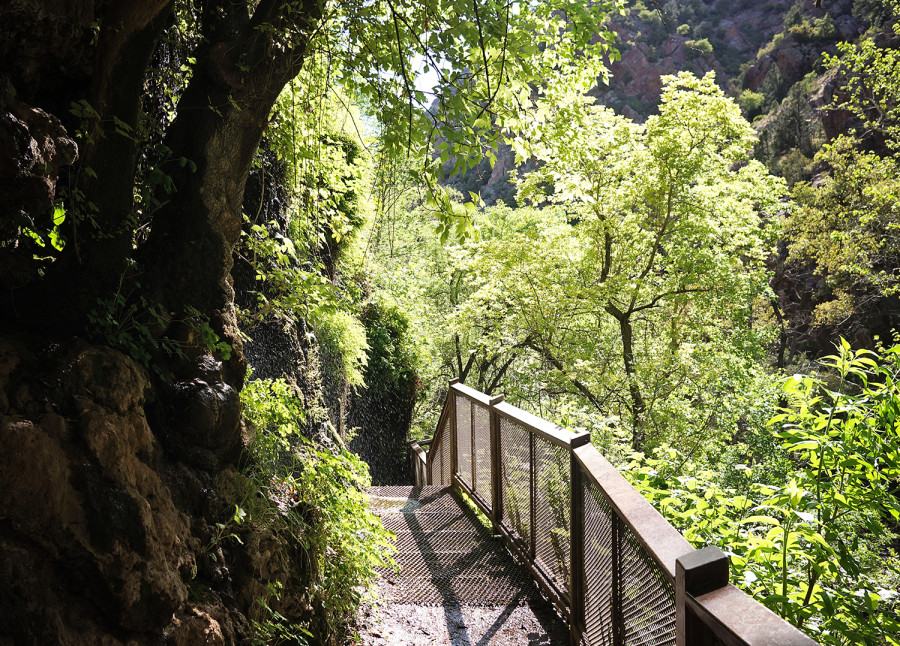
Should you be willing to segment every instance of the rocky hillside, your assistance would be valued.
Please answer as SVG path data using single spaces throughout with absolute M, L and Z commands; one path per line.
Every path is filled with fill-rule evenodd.
M 876 0 L 825 0 L 819 8 L 814 0 L 699 0 L 658 2 L 640 0 L 631 4 L 627 17 L 614 25 L 621 59 L 612 63 L 610 85 L 599 85 L 590 93 L 601 102 L 640 122 L 655 109 L 661 89 L 660 76 L 686 70 L 698 75 L 714 70 L 720 85 L 740 103 L 748 119 L 756 119 L 763 143 L 758 154 L 775 172 L 783 173 L 780 157 L 801 146 L 807 159 L 812 157 L 815 138 L 819 129 L 829 138 L 847 129 L 846 115 L 821 110 L 833 97 L 831 78 L 819 65 L 824 52 L 835 53 L 837 42 L 854 40 L 887 15 L 886 5 Z M 467 195 L 469 191 L 479 192 L 488 205 L 500 201 L 514 204 L 514 189 L 506 181 L 514 166 L 510 150 L 501 148 L 497 163 L 492 170 L 487 161 L 461 177 L 453 177 L 447 182 Z M 804 98 L 803 117 L 810 121 L 810 132 L 788 133 L 785 123 L 794 119 L 786 113 L 797 110 L 799 105 L 781 106 L 792 90 L 796 98 Z

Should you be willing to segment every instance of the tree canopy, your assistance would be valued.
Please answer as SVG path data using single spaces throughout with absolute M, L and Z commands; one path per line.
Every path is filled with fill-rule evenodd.
M 710 75 L 702 79 L 683 74 L 665 79 L 659 114 L 640 126 L 562 86 L 546 94 L 515 144 L 523 156 L 532 154 L 541 164 L 519 183 L 519 198 L 548 207 L 508 213 L 501 208 L 482 232 L 483 241 L 463 248 L 459 265 L 474 292 L 459 310 L 458 333 L 473 325 L 485 331 L 476 345 L 497 344 L 511 352 L 534 351 L 580 396 L 588 398 L 601 413 L 618 415 L 631 431 L 633 447 L 644 448 L 648 435 L 659 438 L 696 423 L 732 393 L 733 384 L 723 390 L 707 379 L 714 365 L 731 365 L 730 376 L 745 370 L 766 332 L 752 324 L 755 301 L 765 290 L 764 258 L 772 239 L 774 218 L 784 186 L 757 162 L 745 159 L 754 135 L 733 101 L 725 97 Z M 689 413 L 678 402 L 704 400 Z

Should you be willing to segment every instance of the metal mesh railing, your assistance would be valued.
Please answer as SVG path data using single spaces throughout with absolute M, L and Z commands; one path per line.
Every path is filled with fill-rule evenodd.
M 431 467 L 429 485 L 448 486 L 451 484 L 451 441 L 449 430 L 449 422 L 445 422 L 445 425 L 439 429 L 439 433 L 436 433 L 434 442 L 432 445 L 430 453 L 431 461 Z
M 674 586 L 647 554 L 633 533 L 619 523 L 619 562 L 616 566 L 620 573 L 618 589 L 624 644 L 639 646 L 675 646 L 676 612 Z
M 585 480 L 581 491 L 584 514 L 584 611 L 586 628 L 583 638 L 588 646 L 612 646 L 613 642 L 614 564 L 613 543 L 615 515 L 599 488 L 590 481 Z
M 490 411 L 488 407 L 480 403 L 472 402 L 473 467 L 473 477 L 471 481 L 473 491 L 480 496 L 490 511 L 492 494 L 492 449 L 490 419 Z
M 534 457 L 535 468 L 533 492 L 535 513 L 534 530 L 534 544 L 535 560 L 538 566 L 564 597 L 568 597 L 570 560 L 571 516 L 570 456 L 568 448 L 557 445 L 543 438 L 535 436 Z
M 531 529 L 531 435 L 525 428 L 506 418 L 500 418 L 499 423 L 499 435 L 501 482 L 502 518 L 509 529 L 511 538 L 520 543 L 521 548 L 530 551 Z
M 472 405 L 470 400 L 461 395 L 454 395 L 454 407 L 456 422 L 457 466 L 456 470 L 467 482 L 471 482 L 473 478 L 472 462 L 472 425 L 471 421 Z
M 515 554 L 528 566 L 537 581 L 571 625 L 572 643 L 590 646 L 683 646 L 694 643 L 719 644 L 717 635 L 729 634 L 732 644 L 753 644 L 752 636 L 777 634 L 776 644 L 814 646 L 813 641 L 727 583 L 727 558 L 717 549 L 695 551 L 589 443 L 588 434 L 572 434 L 508 404 L 452 382 L 448 405 L 426 459 L 430 484 L 452 485 L 470 496 Z M 746 610 L 722 613 L 723 604 L 704 606 L 691 595 L 703 595 L 717 589 Z M 763 630 L 746 620 L 748 613 L 762 622 Z
M 582 637 L 587 646 L 606 646 L 614 643 L 630 646 L 674 646 L 676 631 L 675 590 L 667 575 L 647 552 L 630 528 L 616 514 L 600 487 L 583 476 L 582 497 L 584 520 L 584 612 L 586 629 Z M 612 640 L 615 633 L 619 639 Z

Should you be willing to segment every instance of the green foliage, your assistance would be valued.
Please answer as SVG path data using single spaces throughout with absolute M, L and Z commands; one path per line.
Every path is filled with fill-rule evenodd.
M 609 47 L 614 37 L 608 22 L 610 15 L 623 12 L 623 0 L 606 0 L 590 3 L 573 3 L 566 0 L 551 0 L 537 4 L 454 1 L 356 2 L 342 3 L 322 35 L 322 51 L 340 52 L 341 63 L 332 67 L 348 92 L 379 124 L 379 143 L 389 155 L 404 153 L 419 161 L 422 176 L 435 188 L 443 164 L 452 163 L 452 174 L 464 173 L 488 158 L 493 167 L 502 127 L 514 127 L 515 109 L 528 101 L 534 87 L 542 86 L 546 79 L 564 72 L 570 83 L 586 90 L 599 78 L 609 78 L 604 59 L 616 61 L 618 54 Z M 438 217 L 451 229 L 458 221 L 459 212 L 438 210 Z M 432 88 L 417 89 L 416 80 L 427 72 L 437 75 Z M 446 147 L 439 159 L 433 159 L 431 153 L 435 140 Z
M 784 169 L 779 167 L 785 156 L 796 150 L 807 158 L 812 158 L 825 139 L 821 124 L 814 116 L 808 97 L 819 89 L 821 81 L 814 72 L 789 87 L 777 88 L 779 75 L 771 71 L 761 89 L 766 99 L 766 108 L 773 110 L 767 118 L 765 130 L 757 149 L 757 157 L 775 171 Z M 768 85 L 768 80 L 774 76 L 773 85 Z
M 707 38 L 700 38 L 702 39 L 688 40 L 685 42 L 685 46 L 691 54 L 693 56 L 707 56 L 712 54 L 713 50 L 713 46 Z
M 304 646 L 314 639 L 315 635 L 304 625 L 297 624 L 286 617 L 274 607 L 282 598 L 284 586 L 279 582 L 268 582 L 266 593 L 257 600 L 261 615 L 260 619 L 251 619 L 252 635 L 250 642 L 252 646 L 268 646 L 286 644 L 296 644 Z
M 895 20 L 900 18 L 900 10 L 893 0 L 854 0 L 852 11 L 853 15 L 863 18 L 868 21 L 873 28 L 877 29 L 881 29 L 893 19 Z
M 796 261 L 813 261 L 819 272 L 826 276 L 831 296 L 815 308 L 813 322 L 819 325 L 834 325 L 865 309 L 871 299 L 894 296 L 900 287 L 895 269 L 900 258 L 900 167 L 895 159 L 859 151 L 854 140 L 842 136 L 817 154 L 816 161 L 829 165 L 832 174 L 814 187 L 802 182 L 793 189 L 798 208 L 786 221 L 786 234 L 791 242 L 790 258 Z
M 804 154 L 800 149 L 794 148 L 785 154 L 779 157 L 772 162 L 770 166 L 774 172 L 778 174 L 784 178 L 788 187 L 794 188 L 798 182 L 807 182 L 811 179 L 816 167 L 816 162 L 812 159 Z
M 280 161 L 286 165 L 284 184 L 290 196 L 289 214 L 292 235 L 312 248 L 324 244 L 335 255 L 351 241 L 369 215 L 370 206 L 366 198 L 369 191 L 372 157 L 364 147 L 364 128 L 356 108 L 343 94 L 333 88 L 329 92 L 326 66 L 329 62 L 318 56 L 310 62 L 299 77 L 285 87 L 276 104 L 268 139 Z
M 249 224 L 249 220 L 245 218 L 249 231 L 245 231 L 242 239 L 243 253 L 252 264 L 256 272 L 256 280 L 262 288 L 256 292 L 257 304 L 253 310 L 242 312 L 243 322 L 248 326 L 266 320 L 280 320 L 286 323 L 300 319 L 318 321 L 339 306 L 339 296 L 321 269 L 313 270 L 303 268 L 305 256 L 293 239 L 260 224 Z
M 789 476 L 762 475 L 756 466 L 734 466 L 737 476 L 726 486 L 720 474 L 683 460 L 675 451 L 664 449 L 652 457 L 636 454 L 626 475 L 694 545 L 717 544 L 730 555 L 735 580 L 750 593 L 823 644 L 897 644 L 900 631 L 900 567 L 891 543 L 899 535 L 900 436 L 897 421 L 900 417 L 900 345 L 878 352 L 854 351 L 842 340 L 838 354 L 821 362 L 830 372 L 826 379 L 797 375 L 784 381 L 785 409 L 771 420 L 775 436 L 791 460 Z
M 99 298 L 94 307 L 87 315 L 88 321 L 87 332 L 93 337 L 123 352 L 147 367 L 152 369 L 163 379 L 167 378 L 159 362 L 161 355 L 172 358 L 185 356 L 185 350 L 192 345 L 190 338 L 182 340 L 160 334 L 172 321 L 163 307 L 142 295 L 132 298 L 119 291 L 106 298 Z M 196 336 L 213 356 L 225 360 L 231 358 L 232 346 L 221 339 L 204 316 L 194 308 L 188 308 L 186 317 L 180 321 L 189 331 L 189 336 Z
M 334 310 L 323 314 L 315 324 L 316 334 L 321 348 L 325 351 L 326 355 L 336 361 L 340 374 L 350 386 L 360 386 L 364 385 L 363 370 L 367 361 L 367 352 L 369 348 L 364 327 L 356 317 L 344 310 Z
M 288 85 L 279 98 L 268 134 L 268 142 L 277 156 L 276 168 L 286 195 L 285 221 L 258 222 L 260 213 L 245 214 L 241 253 L 256 273 L 256 304 L 242 313 L 242 323 L 251 335 L 255 324 L 275 320 L 287 328 L 302 321 L 312 327 L 325 358 L 324 369 L 340 383 L 362 386 L 367 347 L 364 330 L 354 314 L 358 285 L 342 281 L 342 266 L 358 261 L 358 234 L 371 216 L 371 158 L 360 139 L 362 126 L 355 110 L 342 95 L 317 85 L 328 82 L 318 59 L 307 66 L 303 74 Z M 260 161 L 261 182 L 266 171 Z
M 745 118 L 752 121 L 755 116 L 760 115 L 765 104 L 765 97 L 762 93 L 754 92 L 748 89 L 744 89 L 736 100 L 740 107 Z
M 834 38 L 836 33 L 834 23 L 829 13 L 820 18 L 812 18 L 804 16 L 800 21 L 788 27 L 787 33 L 795 39 L 799 43 L 820 43 L 829 41 Z
M 454 266 L 466 286 L 452 319 L 453 333 L 490 366 L 490 356 L 502 357 L 507 392 L 541 407 L 534 394 L 546 392 L 578 398 L 633 431 L 635 444 L 676 436 L 686 443 L 709 432 L 707 426 L 729 428 L 735 421 L 734 395 L 753 381 L 753 365 L 766 331 L 749 325 L 755 301 L 765 290 L 764 259 L 773 221 L 759 215 L 775 209 L 783 186 L 756 162 L 743 163 L 754 134 L 735 106 L 716 86 L 711 75 L 701 79 L 683 74 L 666 78 L 659 115 L 639 126 L 561 86 L 540 101 L 512 145 L 521 159 L 532 156 L 541 166 L 520 181 L 519 198 L 552 205 L 541 208 L 490 208 L 482 219 L 480 240 L 467 242 L 454 252 Z M 689 126 L 682 115 L 693 115 Z
M 422 361 L 416 341 L 411 332 L 411 322 L 409 316 L 395 304 L 382 301 L 372 301 L 365 306 L 361 315 L 361 322 L 365 328 L 368 358 L 365 368 L 365 383 L 368 389 L 376 393 L 404 393 L 415 392 L 418 367 Z
M 856 135 L 862 138 L 875 135 L 883 139 L 886 145 L 895 152 L 900 148 L 900 50 L 878 47 L 872 39 L 862 39 L 858 44 L 842 43 L 838 46 L 839 55 L 826 57 L 825 61 L 827 65 L 836 67 L 840 73 L 847 98 L 832 107 L 849 110 L 863 125 L 863 130 Z M 900 21 L 894 30 L 900 35 Z
M 287 535 L 302 548 L 310 567 L 300 582 L 307 591 L 314 615 L 301 622 L 290 623 L 275 607 L 280 595 L 280 582 L 271 582 L 270 594 L 260 600 L 261 618 L 255 625 L 258 643 L 276 643 L 287 634 L 300 638 L 304 634 L 337 635 L 345 628 L 375 576 L 375 568 L 390 565 L 390 535 L 375 515 L 368 511 L 365 490 L 369 484 L 368 469 L 358 457 L 345 449 L 315 446 L 299 433 L 308 413 L 294 388 L 283 380 L 248 382 L 241 394 L 246 416 L 258 430 L 252 448 L 252 461 L 248 473 L 254 488 L 265 501 L 263 511 L 251 516 L 252 521 Z M 251 492 L 250 498 L 260 498 Z

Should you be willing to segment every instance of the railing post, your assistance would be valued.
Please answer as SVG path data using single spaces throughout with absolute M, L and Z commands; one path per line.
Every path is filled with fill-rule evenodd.
M 449 428 L 450 452 L 450 475 L 449 480 L 452 487 L 453 482 L 453 476 L 458 473 L 458 455 L 457 432 L 456 398 L 452 386 L 460 382 L 458 378 L 450 379 L 448 393 L 448 398 L 450 398 L 449 409 Z
M 534 563 L 536 556 L 536 535 L 537 531 L 536 524 L 537 469 L 536 460 L 536 455 L 535 436 L 533 432 L 529 432 L 529 460 L 530 480 L 529 485 L 530 489 L 529 496 L 530 501 L 529 520 L 530 533 L 529 546 L 529 560 Z
M 474 402 L 469 401 L 469 413 L 468 432 L 470 440 L 470 462 L 471 470 L 469 483 L 470 487 L 473 491 L 477 490 L 477 462 L 475 434 L 475 414 L 476 406 Z
M 585 433 L 572 438 L 570 446 L 570 574 L 569 600 L 571 615 L 570 638 L 572 646 L 577 646 L 581 641 L 581 636 L 585 626 L 585 577 L 584 554 L 584 506 L 582 470 L 575 449 L 590 443 L 590 433 Z
M 714 637 L 703 622 L 698 619 L 693 611 L 688 607 L 687 600 L 688 595 L 696 597 L 727 586 L 729 576 L 729 558 L 717 547 L 711 546 L 687 554 L 676 559 L 676 646 L 704 646 L 715 643 Z
M 611 612 L 612 622 L 612 640 L 613 646 L 622 646 L 624 642 L 624 626 L 622 616 L 622 583 L 621 579 L 622 569 L 622 521 L 617 515 L 613 515 L 611 524 L 612 562 L 611 584 L 612 588 L 611 600 L 612 604 Z
M 491 510 L 492 530 L 495 535 L 499 534 L 499 525 L 502 519 L 502 496 L 500 436 L 500 421 L 499 416 L 494 407 L 505 399 L 503 394 L 490 399 L 489 403 L 490 427 L 490 449 L 491 471 Z

